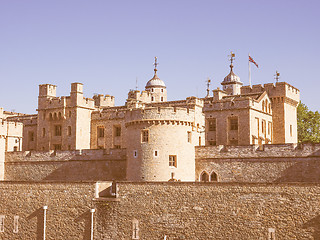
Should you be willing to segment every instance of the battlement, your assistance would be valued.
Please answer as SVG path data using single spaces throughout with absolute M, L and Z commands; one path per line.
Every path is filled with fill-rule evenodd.
M 151 108 L 129 110 L 126 115 L 126 122 L 136 121 L 147 120 L 172 120 L 177 121 L 194 122 L 195 116 L 195 111 L 192 109 L 177 107 L 149 107 Z
M 100 107 L 114 107 L 115 103 L 115 97 L 110 95 L 97 94 L 93 96 L 94 102 L 95 102 L 95 106 Z
M 115 108 L 110 108 L 104 109 L 100 111 L 94 111 L 91 118 L 92 120 L 111 119 L 122 119 L 125 117 L 126 111 L 127 110 L 122 107 L 113 107 Z
M 84 160 L 121 160 L 126 159 L 126 149 L 115 149 L 105 150 L 85 149 L 80 150 L 70 151 L 30 151 L 10 152 L 6 152 L 5 162 L 9 163 L 24 162 L 34 162 L 59 161 Z
M 1 121 L 0 126 L 0 135 L 4 136 L 17 137 L 22 137 L 22 135 L 23 123 L 17 122 L 13 122 L 4 120 L 0 120 Z
M 209 159 L 207 158 L 216 159 L 244 158 L 261 158 L 261 161 L 263 161 L 267 158 L 282 158 L 305 157 L 320 157 L 320 144 L 267 144 L 261 146 L 257 145 L 239 146 L 226 146 L 222 145 L 216 146 L 208 146 L 196 147 L 196 158 L 199 159 Z
M 56 85 L 48 84 L 43 84 L 39 85 L 39 97 L 56 97 Z
M 233 96 L 227 96 L 222 98 L 222 99 L 215 101 L 215 98 L 213 97 L 206 100 L 204 111 L 226 110 L 233 109 L 249 108 L 252 104 L 249 97 L 244 97 L 237 95 Z
M 127 102 L 134 101 L 139 101 L 144 103 L 148 103 L 151 102 L 151 92 L 149 91 L 143 91 L 141 92 L 137 90 L 130 90 L 128 94 L 128 97 Z
M 281 97 L 287 97 L 295 101 L 299 102 L 300 98 L 300 91 L 296 88 L 289 84 L 285 82 L 277 82 L 276 84 L 270 83 L 262 85 L 260 84 L 251 86 L 245 86 L 241 87 L 241 94 L 245 94 L 261 92 L 267 91 L 268 95 L 270 98 Z

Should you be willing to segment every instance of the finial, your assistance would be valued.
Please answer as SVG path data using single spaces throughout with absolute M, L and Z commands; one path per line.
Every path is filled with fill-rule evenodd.
M 157 57 L 155 57 L 155 61 L 153 65 L 155 66 L 154 70 L 154 74 L 156 77 L 157 67 L 159 64 L 157 61 Z
M 233 68 L 233 62 L 235 59 L 235 52 L 234 54 L 231 50 L 231 54 L 229 55 L 228 55 L 231 65 L 230 63 L 231 72 Z
M 277 82 L 278 82 L 280 77 L 280 74 L 277 70 L 276 73 L 274 76 L 274 77 L 276 81 Z
M 211 81 L 209 77 L 208 78 L 206 82 L 207 82 L 207 96 L 205 97 L 210 97 L 210 85 Z
M 138 77 L 136 77 L 136 92 L 138 89 Z

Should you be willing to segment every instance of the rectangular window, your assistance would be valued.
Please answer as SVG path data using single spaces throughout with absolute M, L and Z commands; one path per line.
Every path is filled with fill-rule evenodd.
M 236 118 L 232 118 L 228 119 L 230 120 L 230 130 L 238 130 L 238 119 Z
M 256 120 L 256 125 L 258 133 L 258 135 L 260 130 L 259 125 L 259 118 L 255 118 Z
M 271 134 L 272 124 L 271 122 L 268 122 L 268 135 L 270 135 Z
M 266 132 L 266 121 L 264 120 L 262 120 L 262 133 L 265 134 Z
M 158 155 L 158 151 L 156 149 L 154 152 L 154 156 L 157 157 Z
M 42 137 L 45 137 L 46 133 L 46 131 L 44 127 L 42 130 Z
M 97 131 L 98 138 L 103 138 L 104 136 L 104 127 L 99 127 L 98 126 Z
M 4 223 L 5 215 L 0 215 L 0 232 L 4 232 Z
M 62 131 L 61 131 L 62 129 L 61 125 L 55 125 L 55 136 L 61 136 Z
M 290 135 L 292 138 L 292 125 L 290 125 Z
M 71 137 L 71 126 L 68 126 L 68 133 L 67 131 L 69 137 L 70 135 Z
M 29 140 L 30 142 L 34 141 L 34 132 L 29 132 Z
M 117 137 L 121 136 L 121 127 L 120 126 L 116 126 L 114 129 L 115 133 L 116 138 Z
M 163 97 L 161 97 L 161 101 L 163 101 Z
M 61 144 L 54 144 L 54 150 L 61 150 Z
M 187 140 L 190 144 L 192 140 L 192 135 L 191 131 L 188 131 L 187 134 Z
M 142 130 L 141 133 L 142 137 L 141 135 L 141 141 L 144 142 L 148 142 L 149 138 L 149 130 Z
M 169 166 L 172 167 L 177 167 L 177 156 L 175 155 L 169 155 Z
M 14 216 L 14 227 L 13 231 L 14 233 L 18 233 L 18 226 L 19 216 Z
M 216 119 L 214 118 L 215 119 L 210 119 L 208 122 L 209 127 L 209 131 L 216 131 Z

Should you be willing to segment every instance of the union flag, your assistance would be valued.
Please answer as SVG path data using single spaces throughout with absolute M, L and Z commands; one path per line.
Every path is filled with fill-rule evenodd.
M 249 54 L 249 62 L 254 63 L 257 68 L 259 68 L 257 63 L 253 60 L 253 59 Z

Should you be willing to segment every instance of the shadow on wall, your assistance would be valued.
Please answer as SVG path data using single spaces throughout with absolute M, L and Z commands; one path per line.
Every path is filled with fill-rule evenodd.
M 126 161 L 116 161 L 112 162 L 98 161 L 90 160 L 92 161 L 80 162 L 82 161 L 68 162 L 65 163 L 57 169 L 53 171 L 47 176 L 42 180 L 50 180 L 83 181 L 91 181 L 89 180 L 99 181 L 125 180 L 126 176 Z
M 37 225 L 36 240 L 43 240 L 44 220 L 44 210 L 41 208 L 39 208 L 26 218 L 28 219 L 26 220 L 30 220 L 34 218 L 37 218 Z
M 84 227 L 83 240 L 85 240 L 90 239 L 91 235 L 91 215 L 90 210 L 88 210 L 75 219 L 75 222 L 78 224 L 84 225 Z
M 313 239 L 318 240 L 320 239 L 320 215 L 318 215 L 307 222 L 302 226 L 304 230 L 305 229 L 312 228 L 313 232 Z
M 303 160 L 305 161 L 298 162 L 284 170 L 281 174 L 282 176 L 276 180 L 274 181 L 277 182 L 320 182 L 320 160 Z

